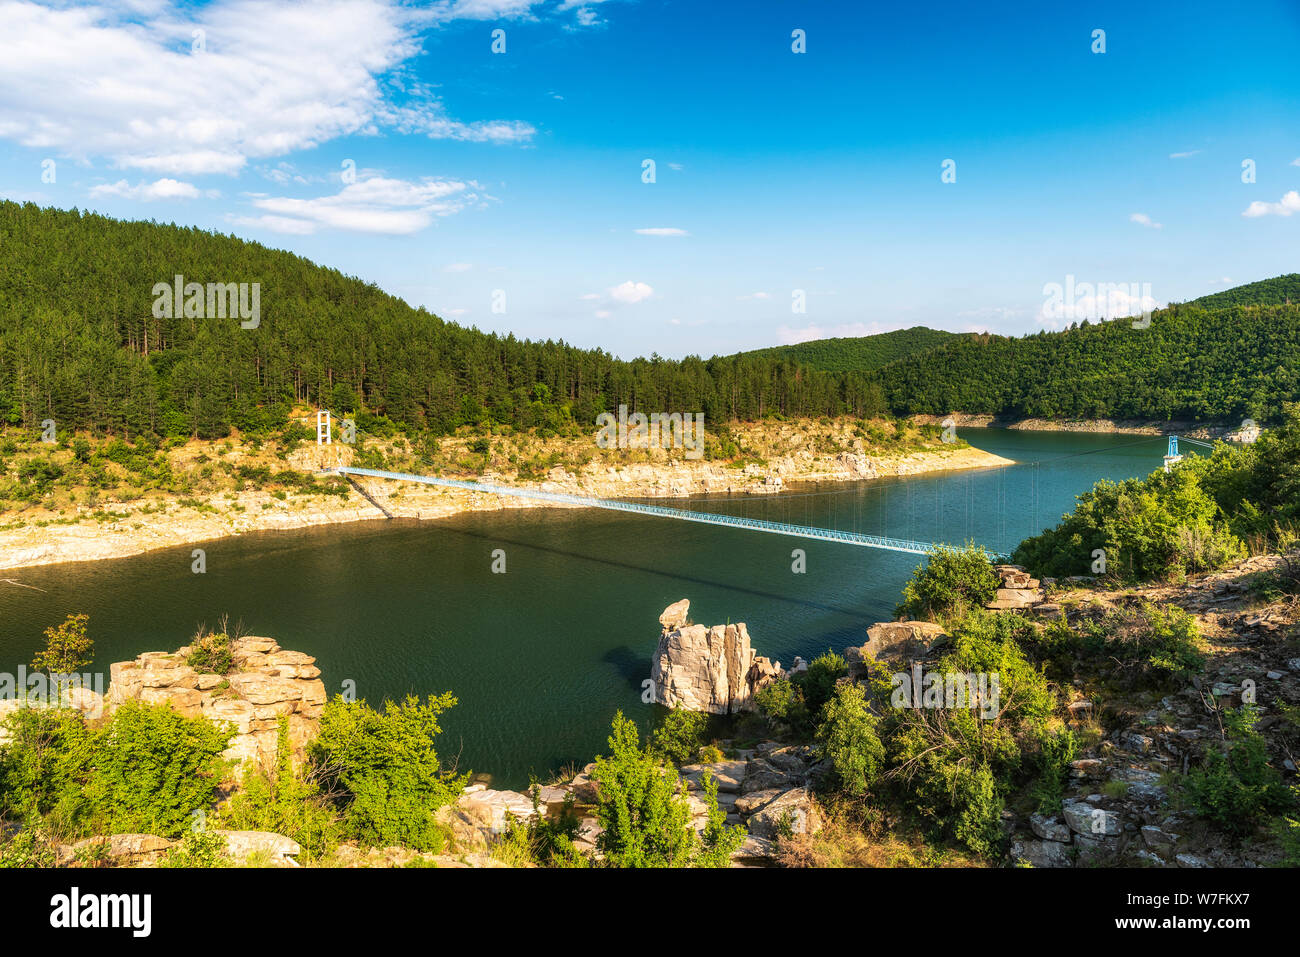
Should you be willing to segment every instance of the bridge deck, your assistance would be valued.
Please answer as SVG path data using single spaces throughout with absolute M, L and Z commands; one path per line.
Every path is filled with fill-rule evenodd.
M 470 481 L 352 467 L 339 467 L 332 470 L 338 474 L 407 481 L 468 491 L 655 516 L 708 524 L 915 554 L 925 554 L 937 547 L 934 543 L 912 541 L 838 530 L 782 523 L 730 515 L 702 512 L 602 498 L 496 485 Z

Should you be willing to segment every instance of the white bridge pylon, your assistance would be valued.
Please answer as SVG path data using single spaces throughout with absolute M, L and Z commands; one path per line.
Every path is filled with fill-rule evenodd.
M 481 493 L 655 516 L 797 537 L 914 554 L 925 554 L 940 546 L 933 543 L 912 541 L 816 527 L 795 525 L 723 514 L 701 512 L 594 497 L 496 485 L 470 481 L 352 467 L 339 467 L 331 470 L 339 474 L 412 482 Z

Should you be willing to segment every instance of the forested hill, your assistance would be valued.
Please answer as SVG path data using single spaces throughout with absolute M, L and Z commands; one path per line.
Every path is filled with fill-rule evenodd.
M 794 416 L 879 413 L 884 407 L 879 387 L 857 372 L 841 375 L 809 370 L 784 359 L 747 356 L 709 359 L 619 361 L 603 351 L 496 336 L 455 325 L 382 292 L 379 288 L 293 255 L 228 236 L 154 222 L 123 222 L 91 214 L 0 201 L 0 421 L 30 426 L 51 417 L 63 428 L 208 437 L 279 426 L 293 401 L 317 402 L 341 413 L 362 407 L 410 429 L 443 433 L 464 424 L 505 423 L 520 427 L 561 428 L 573 422 L 593 426 L 598 413 L 624 402 L 643 411 L 703 411 L 710 422 L 758 418 L 772 411 Z M 154 318 L 155 284 L 172 282 L 177 273 L 194 283 L 260 283 L 260 320 L 256 328 L 242 329 L 239 317 Z
M 872 372 L 890 363 L 961 338 L 959 334 L 917 326 L 912 328 L 860 337 L 823 339 L 747 352 L 741 355 L 763 358 L 779 358 L 807 365 L 813 368 L 833 372 Z
M 1300 305 L 1276 305 L 1279 289 L 1294 276 L 1257 284 L 1265 298 L 1254 302 L 1242 290 L 1228 290 L 1210 299 L 1231 304 L 1207 309 L 1202 300 L 1153 312 L 1149 328 L 1134 328 L 1130 319 L 1078 324 L 1078 328 L 1017 338 L 982 336 L 961 339 L 887 366 L 878 372 L 891 410 L 899 414 L 965 412 L 1024 417 L 1238 420 L 1247 416 L 1262 421 L 1278 419 L 1284 403 L 1300 399 Z
M 1300 272 L 1259 281 L 1235 287 L 1194 300 L 1188 305 L 1197 305 L 1209 309 L 1239 305 L 1243 306 L 1256 305 L 1300 304 Z

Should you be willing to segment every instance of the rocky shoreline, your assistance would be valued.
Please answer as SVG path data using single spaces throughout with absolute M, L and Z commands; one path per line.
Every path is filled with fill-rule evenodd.
M 948 415 L 914 415 L 911 419 L 920 424 L 939 425 L 950 418 L 959 428 L 992 428 L 1027 431 L 1063 431 L 1105 434 L 1162 435 L 1178 435 L 1205 440 L 1218 439 L 1236 440 L 1246 427 L 1243 423 L 1210 423 L 1185 420 L 1125 419 L 1063 419 L 1017 418 L 980 413 L 955 412 Z
M 254 532 L 277 531 L 388 518 L 440 519 L 466 512 L 513 508 L 562 508 L 571 506 L 381 480 L 358 481 L 345 500 L 330 496 L 280 498 L 260 489 L 210 496 L 195 503 L 173 497 L 160 504 L 104 502 L 93 508 L 79 506 L 75 518 L 0 527 L 0 571 L 52 564 L 126 557 L 164 548 L 192 545 Z M 520 483 L 489 472 L 482 476 L 485 481 L 536 488 L 544 491 L 614 498 L 680 498 L 704 494 L 778 494 L 791 485 L 858 481 L 939 471 L 996 467 L 1013 464 L 1007 459 L 966 445 L 887 456 L 854 451 L 819 455 L 805 451 L 738 468 L 706 461 L 639 462 L 621 466 L 595 462 L 576 472 L 554 467 L 542 482 Z M 291 457 L 294 468 L 309 472 L 350 461 L 350 450 L 337 446 L 322 450 L 312 446 Z

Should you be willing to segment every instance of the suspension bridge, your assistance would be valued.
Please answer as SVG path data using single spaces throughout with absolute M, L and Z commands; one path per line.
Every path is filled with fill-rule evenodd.
M 329 469 L 334 474 L 418 483 L 462 491 L 652 516 L 821 541 L 825 541 L 897 552 L 923 555 L 945 544 L 896 538 L 838 529 L 788 523 L 723 513 L 707 512 L 614 499 L 492 484 L 484 482 L 346 466 Z M 1179 436 L 1168 436 L 1168 453 L 1164 458 L 1166 471 L 1183 458 L 1178 451 Z M 1197 440 L 1183 440 L 1212 449 L 1212 444 Z M 1149 437 L 1135 444 L 1161 437 Z M 1083 452 L 1060 457 L 1070 458 Z M 1023 463 L 1036 466 L 1042 463 Z
M 489 484 L 480 482 L 351 467 L 339 467 L 331 471 L 339 474 L 413 482 L 473 492 L 640 514 L 743 529 L 915 554 L 924 554 L 936 547 L 934 543 L 912 541 L 840 530 L 791 524 L 720 513 L 702 512 L 619 500 Z

